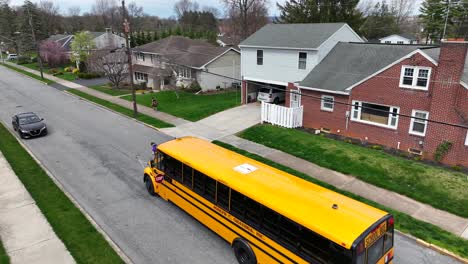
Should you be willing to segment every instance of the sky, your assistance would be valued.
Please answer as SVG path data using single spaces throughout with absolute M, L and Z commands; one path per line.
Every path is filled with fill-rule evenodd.
M 145 13 L 158 16 L 162 18 L 166 18 L 174 16 L 173 7 L 176 0 L 134 0 L 138 6 L 142 6 Z M 68 9 L 75 6 L 79 6 L 82 12 L 89 12 L 95 1 L 96 0 L 81 0 L 77 1 L 63 0 L 50 0 L 60 7 L 60 13 L 66 14 Z M 223 9 L 223 5 L 221 0 L 194 0 L 199 3 L 200 7 L 206 6 L 210 6 L 218 8 L 221 12 Z M 277 2 L 281 4 L 287 0 L 269 0 L 269 12 L 270 16 L 278 16 L 279 12 L 276 4 Z M 23 0 L 10 0 L 10 4 L 15 5 L 21 5 L 23 2 Z M 418 4 L 423 0 L 415 0 Z M 36 3 L 41 0 L 31 0 Z M 122 0 L 115 0 L 120 4 Z M 131 0 L 126 0 L 127 5 Z M 366 1 L 377 1 L 375 0 L 363 0 Z

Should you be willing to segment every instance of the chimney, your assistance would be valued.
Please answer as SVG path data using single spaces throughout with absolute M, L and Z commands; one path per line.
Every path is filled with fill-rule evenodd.
M 105 31 L 106 29 L 106 33 L 112 33 L 112 32 L 111 28 L 106 28 Z
M 444 40 L 441 45 L 441 48 L 439 58 L 438 76 L 437 77 L 438 80 L 459 82 L 464 68 L 467 54 L 468 46 L 468 42 L 464 41 L 460 41 L 458 38 L 453 40 Z

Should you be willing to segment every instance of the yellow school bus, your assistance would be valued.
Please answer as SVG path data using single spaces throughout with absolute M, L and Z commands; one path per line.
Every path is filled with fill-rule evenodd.
M 394 220 L 390 214 L 347 197 L 201 139 L 190 137 L 185 137 L 169 141 L 158 146 L 155 156 L 144 170 L 144 182 L 149 193 L 174 203 L 223 238 L 230 244 L 239 263 L 323 263 L 384 264 L 393 262 L 393 248 Z

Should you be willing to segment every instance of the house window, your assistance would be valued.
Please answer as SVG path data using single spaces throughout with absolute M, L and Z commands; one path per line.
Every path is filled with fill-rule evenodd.
M 191 69 L 184 67 L 180 67 L 179 70 L 179 76 L 181 77 L 190 79 L 191 77 Z
M 412 113 L 411 123 L 409 133 L 412 134 L 416 135 L 425 136 L 426 131 L 427 127 L 427 118 L 428 120 L 429 113 L 425 111 L 413 110 Z
M 423 90 L 427 90 L 429 85 L 429 81 L 431 70 L 431 68 L 425 67 L 424 67 L 403 66 L 402 69 L 401 74 L 400 87 L 407 88 L 418 89 Z
M 357 121 L 365 123 L 384 127 L 393 128 L 397 128 L 398 123 L 399 107 L 380 105 L 371 103 L 367 103 L 358 101 L 353 101 L 353 104 L 351 120 Z
M 385 41 L 386 44 L 391 44 L 391 41 Z
M 299 57 L 298 68 L 301 69 L 306 69 L 307 59 L 307 53 L 305 52 L 299 52 Z
M 148 75 L 144 73 L 138 72 L 134 72 L 135 80 L 148 82 Z
M 333 111 L 334 107 L 334 96 L 322 95 L 321 100 L 321 110 L 329 111 Z
M 138 60 L 145 61 L 145 54 L 140 52 L 136 54 L 137 61 Z
M 263 65 L 263 50 L 257 50 L 257 65 Z
M 404 42 L 402 41 L 397 41 L 397 44 L 404 44 Z
M 468 146 L 468 131 L 467 129 L 467 134 L 465 140 L 465 146 Z

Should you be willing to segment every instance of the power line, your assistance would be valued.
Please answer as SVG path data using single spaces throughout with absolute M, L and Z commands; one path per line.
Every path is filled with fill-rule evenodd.
M 389 115 L 414 119 L 433 123 L 455 127 L 460 128 L 468 129 L 468 125 L 456 124 L 434 120 L 426 118 L 421 118 L 409 115 L 378 109 L 373 108 L 360 105 L 354 105 L 346 102 L 334 101 L 332 102 L 335 103 L 352 107 L 357 107 L 362 109 L 366 109 L 379 112 L 386 113 Z M 243 81 L 251 84 L 265 88 L 273 89 L 283 91 L 292 94 L 297 94 L 301 96 L 308 97 L 316 100 L 323 101 L 327 100 L 313 95 L 304 94 L 301 92 L 293 91 L 281 88 L 267 84 L 262 84 L 248 80 L 244 80 L 224 75 L 211 72 L 205 70 L 204 73 L 206 73 L 225 78 L 238 81 L 242 83 Z M 448 84 L 452 84 L 455 82 L 447 81 L 429 81 L 435 83 L 433 82 Z M 213 56 L 213 54 L 207 54 L 196 52 L 189 52 L 196 53 L 205 55 L 209 56 Z M 172 64 L 179 66 L 187 67 L 187 66 L 172 62 Z M 396 77 L 384 76 L 384 77 L 392 79 L 401 79 Z M 182 51 L 188 52 L 190 51 L 177 48 L 175 49 Z M 351 73 L 341 73 L 344 74 L 353 74 Z M 332 71 L 323 71 L 326 72 L 330 72 Z M 357 73 L 352 75 L 358 75 Z M 333 72 L 335 74 L 338 72 Z M 378 77 L 377 75 L 373 77 Z

